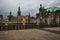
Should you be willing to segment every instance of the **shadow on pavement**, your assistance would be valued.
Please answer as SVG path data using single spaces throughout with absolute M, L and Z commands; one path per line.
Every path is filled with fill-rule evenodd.
M 51 32 L 56 34 L 60 34 L 60 31 L 52 30 L 41 28 L 43 29 L 39 29 L 44 31 Z

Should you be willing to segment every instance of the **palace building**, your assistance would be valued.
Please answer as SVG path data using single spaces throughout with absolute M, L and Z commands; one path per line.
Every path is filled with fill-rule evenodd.
M 50 27 L 60 27 L 60 8 L 58 7 L 53 7 L 45 8 L 44 5 L 43 7 L 41 3 L 40 6 L 39 11 L 40 12 L 36 13 L 36 17 L 32 16 L 31 18 L 30 13 L 29 11 L 28 15 L 24 16 L 22 16 L 22 13 L 19 5 L 18 9 L 17 14 L 16 16 L 13 16 L 11 10 L 10 12 L 6 19 L 3 20 L 3 15 L 0 15 L 0 30 L 9 30 L 13 29 L 11 30 L 16 29 L 16 30 L 19 29 L 24 29 L 37 28 Z
M 9 22 L 12 23 L 23 23 L 24 24 L 29 22 L 30 20 L 30 15 L 24 16 L 21 15 L 21 11 L 19 6 L 18 9 L 17 16 L 13 16 L 11 12 L 10 11 L 10 15 L 8 17 Z
M 44 8 L 42 5 L 43 4 L 40 4 L 39 13 L 36 13 L 36 17 L 32 17 L 31 18 L 30 13 L 29 11 L 29 15 L 25 16 L 20 15 L 22 14 L 21 11 L 20 7 L 18 7 L 17 16 L 13 16 L 11 11 L 10 14 L 10 16 L 9 14 L 8 19 L 9 23 L 23 23 L 24 26 L 26 23 L 36 23 L 37 25 L 44 24 L 48 25 L 53 24 L 59 24 L 60 23 L 59 19 L 60 21 L 60 9 L 57 7 Z
M 46 25 L 51 24 L 59 24 L 60 23 L 59 19 L 60 21 L 60 9 L 57 7 L 53 7 L 45 9 L 40 3 L 39 13 L 36 14 L 37 24 L 48 24 Z

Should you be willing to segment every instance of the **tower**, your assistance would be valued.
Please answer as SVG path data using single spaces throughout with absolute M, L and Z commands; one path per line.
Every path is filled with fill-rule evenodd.
M 21 16 L 20 5 L 18 8 L 18 12 L 17 16 Z
M 8 20 L 11 21 L 11 19 L 13 16 L 12 17 L 12 13 L 11 11 L 8 17 Z
M 39 13 L 42 11 L 42 4 L 40 4 Z
M 28 19 L 28 23 L 30 23 L 30 13 L 29 11 Z

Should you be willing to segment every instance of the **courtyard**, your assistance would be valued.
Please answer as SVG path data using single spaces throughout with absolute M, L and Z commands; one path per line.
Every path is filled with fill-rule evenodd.
M 6 31 L 8 30 L 2 31 L 0 31 L 0 40 L 60 40 L 60 27 L 52 27 L 54 28 L 49 28 L 37 29 L 25 29 L 21 30 L 23 29 L 19 30 L 10 30 Z

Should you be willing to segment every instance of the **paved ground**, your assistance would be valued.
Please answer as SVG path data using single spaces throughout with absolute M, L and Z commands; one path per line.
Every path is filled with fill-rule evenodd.
M 45 28 L 43 29 L 53 30 L 60 31 L 60 27 L 55 27 L 51 28 Z
M 4 31 L 0 31 L 0 40 L 60 40 L 60 28 L 45 28 L 43 29 L 30 29 L 18 30 L 14 30 Z

